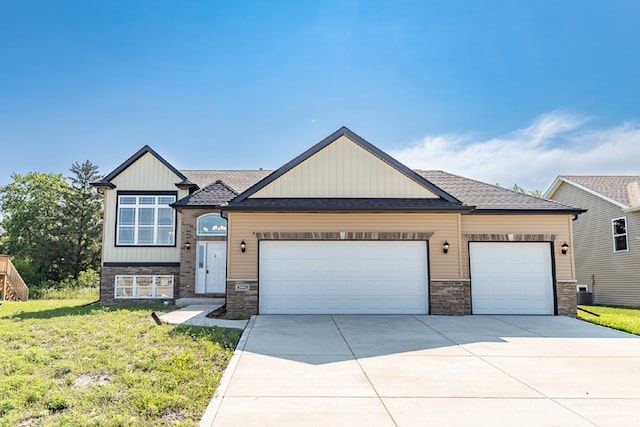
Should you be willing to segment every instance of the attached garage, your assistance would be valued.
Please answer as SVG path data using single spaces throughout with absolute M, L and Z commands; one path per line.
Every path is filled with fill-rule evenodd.
M 554 297 L 552 263 L 550 243 L 542 242 L 471 242 L 469 245 L 472 306 L 472 314 L 529 314 L 554 315 Z
M 428 309 L 427 284 L 427 242 L 423 241 L 261 241 L 259 248 L 259 314 L 426 314 Z

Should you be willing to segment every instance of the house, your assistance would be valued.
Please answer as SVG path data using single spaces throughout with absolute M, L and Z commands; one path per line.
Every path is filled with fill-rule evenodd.
M 545 196 L 561 203 L 584 208 L 588 210 L 574 221 L 574 253 L 578 286 L 593 293 L 594 303 L 617 305 L 640 306 L 640 176 L 559 176 L 548 190 Z
M 566 241 L 571 248 L 573 217 L 583 210 L 533 197 L 441 171 L 411 170 L 344 126 L 275 171 L 177 170 L 147 145 L 96 184 L 104 193 L 105 216 L 100 300 L 106 304 L 179 299 L 196 296 L 226 297 L 227 311 L 240 314 L 311 313 L 521 314 L 576 315 L 574 253 L 561 247 Z

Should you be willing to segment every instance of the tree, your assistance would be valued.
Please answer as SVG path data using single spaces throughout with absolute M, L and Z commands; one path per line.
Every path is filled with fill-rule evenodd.
M 63 197 L 64 203 L 62 211 L 65 221 L 63 228 L 67 249 L 66 265 L 68 274 L 77 279 L 79 273 L 88 269 L 98 270 L 100 266 L 101 238 L 102 228 L 102 197 L 90 183 L 96 181 L 101 177 L 97 167 L 88 160 L 81 164 L 75 162 L 70 169 L 73 175 L 67 178 L 70 184 Z
M 12 175 L 13 183 L 0 188 L 0 206 L 3 216 L 0 226 L 5 230 L 0 239 L 0 251 L 31 262 L 37 276 L 41 280 L 51 279 L 55 280 L 59 278 L 59 267 L 64 256 L 60 243 L 60 238 L 62 223 L 60 212 L 63 205 L 63 196 L 70 187 L 60 174 L 51 174 L 31 172 L 23 176 L 17 173 Z
M 539 198 L 543 198 L 543 193 L 539 190 L 532 191 L 528 191 L 516 184 L 514 184 L 514 186 L 510 189 L 513 191 L 518 192 L 522 194 L 525 194 L 533 196 Z
M 46 280 L 59 281 L 71 278 L 76 279 L 81 272 L 89 269 L 98 270 L 100 263 L 102 200 L 96 189 L 90 186 L 90 182 L 99 179 L 98 167 L 89 161 L 80 164 L 75 162 L 71 168 L 72 176 L 65 180 L 62 175 L 31 172 L 24 176 L 17 174 L 12 175 L 13 183 L 0 188 L 0 209 L 2 216 L 0 223 L 0 251 L 14 256 L 36 283 L 28 283 L 34 285 Z

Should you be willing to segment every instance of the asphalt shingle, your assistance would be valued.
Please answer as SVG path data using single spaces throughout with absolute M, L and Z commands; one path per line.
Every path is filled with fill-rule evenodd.
M 638 198 L 638 188 L 640 185 L 640 176 L 574 176 L 564 175 L 561 177 L 580 185 L 627 206 L 636 206 L 640 201 Z

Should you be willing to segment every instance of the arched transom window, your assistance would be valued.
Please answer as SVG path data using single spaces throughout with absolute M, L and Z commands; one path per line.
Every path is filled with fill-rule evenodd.
M 223 218 L 218 214 L 205 214 L 207 215 L 200 216 L 197 220 L 197 235 L 204 236 L 223 235 L 227 235 L 227 220 Z

